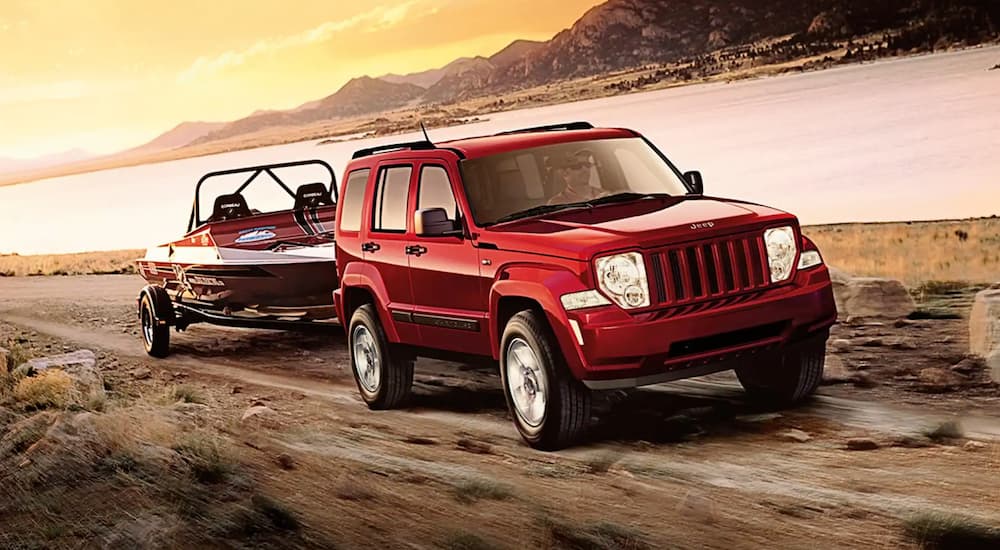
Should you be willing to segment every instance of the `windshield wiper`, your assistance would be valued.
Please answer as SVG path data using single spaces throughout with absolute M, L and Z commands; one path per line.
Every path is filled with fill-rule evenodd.
M 586 207 L 588 203 L 582 202 L 572 203 L 546 205 L 541 205 L 505 215 L 493 222 L 495 224 L 503 223 L 519 219 L 541 215 L 565 209 Z
M 581 204 L 592 206 L 621 202 L 626 202 L 634 200 L 649 198 L 667 198 L 672 196 L 666 193 L 648 193 L 626 192 L 622 192 L 593 199 Z

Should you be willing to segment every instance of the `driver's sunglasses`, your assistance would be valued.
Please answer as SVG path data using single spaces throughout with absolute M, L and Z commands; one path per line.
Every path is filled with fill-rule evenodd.
M 590 169 L 593 163 L 587 162 L 579 162 L 577 163 L 573 163 L 566 166 L 569 169 L 574 170 L 583 168 Z

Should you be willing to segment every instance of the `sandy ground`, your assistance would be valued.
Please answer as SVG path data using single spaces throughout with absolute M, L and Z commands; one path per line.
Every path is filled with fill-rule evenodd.
M 584 547 L 572 538 L 582 533 L 617 532 L 617 548 L 833 548 L 913 547 L 901 525 L 914 514 L 936 511 L 961 514 L 1000 526 L 1000 389 L 975 368 L 953 389 L 929 385 L 917 375 L 922 368 L 950 366 L 962 360 L 967 344 L 964 319 L 838 324 L 831 338 L 849 342 L 830 349 L 829 359 L 851 372 L 853 382 L 824 386 L 810 405 L 778 412 L 757 409 L 744 401 L 734 378 L 729 374 L 601 396 L 592 441 L 573 449 L 548 455 L 524 446 L 508 419 L 497 374 L 461 365 L 420 361 L 413 403 L 405 410 L 371 413 L 357 396 L 341 331 L 309 335 L 196 326 L 173 337 L 171 358 L 156 361 L 144 355 L 132 309 L 141 278 L 124 275 L 0 279 L 0 342 L 10 337 L 45 354 L 84 347 L 97 351 L 107 378 L 120 394 L 138 396 L 178 382 L 197 387 L 208 397 L 199 418 L 241 444 L 240 458 L 270 493 L 279 495 L 300 514 L 305 532 L 341 547 L 458 547 L 472 535 L 489 547 Z M 239 417 L 252 403 L 264 403 L 278 414 L 268 425 L 254 429 L 240 428 Z M 962 437 L 933 443 L 921 434 L 955 418 L 965 427 Z M 869 438 L 878 448 L 856 452 L 846 447 L 849 438 Z M 495 496 L 468 497 L 468 486 L 487 483 Z M 291 455 L 297 467 L 287 470 L 274 464 L 276 455 Z M 958 297 L 952 307 L 967 314 L 968 297 Z

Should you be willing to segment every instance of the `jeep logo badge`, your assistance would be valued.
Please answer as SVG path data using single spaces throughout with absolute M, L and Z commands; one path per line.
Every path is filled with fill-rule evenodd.
M 690 228 L 692 229 L 696 229 L 711 228 L 715 226 L 714 222 L 708 221 L 710 222 L 705 222 L 695 223 L 691 224 Z

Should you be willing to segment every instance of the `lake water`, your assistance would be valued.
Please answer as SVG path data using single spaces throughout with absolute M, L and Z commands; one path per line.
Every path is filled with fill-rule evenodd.
M 952 218 L 1000 214 L 1000 70 L 987 70 L 1000 62 L 1000 46 L 743 82 L 708 84 L 489 115 L 486 122 L 430 131 L 432 139 L 441 140 L 569 120 L 589 120 L 596 125 L 635 128 L 656 143 L 682 170 L 700 169 L 706 180 L 706 193 L 760 202 L 795 213 L 803 224 L 855 221 L 885 221 Z M 313 158 L 327 160 L 339 177 L 353 150 L 385 142 L 418 139 L 414 134 L 323 145 L 313 141 L 50 179 L 0 189 L 0 251 L 26 254 L 140 248 L 170 240 L 186 229 L 196 181 L 205 172 L 241 166 Z

